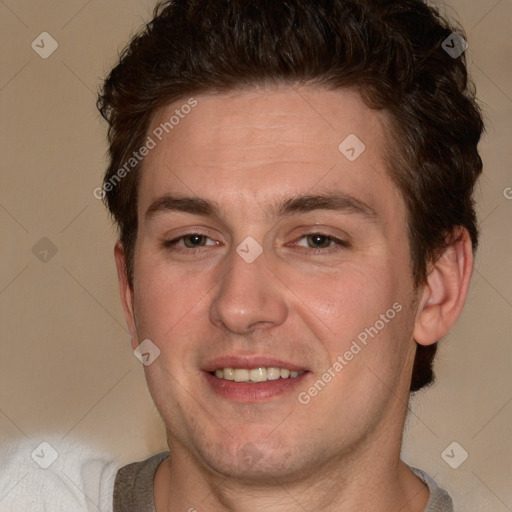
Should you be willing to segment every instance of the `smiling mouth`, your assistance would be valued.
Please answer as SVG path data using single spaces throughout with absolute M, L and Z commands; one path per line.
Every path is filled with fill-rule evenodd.
M 255 383 L 279 380 L 280 379 L 293 379 L 298 377 L 305 373 L 304 371 L 291 371 L 285 368 L 271 367 L 261 367 L 249 369 L 239 368 L 228 368 L 220 368 L 208 373 L 220 379 L 242 383 Z

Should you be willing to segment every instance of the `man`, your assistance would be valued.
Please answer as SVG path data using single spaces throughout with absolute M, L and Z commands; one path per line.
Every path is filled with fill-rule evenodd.
M 423 473 L 408 467 L 398 459 L 409 393 L 430 383 L 436 343 L 446 334 L 461 312 L 470 280 L 477 237 L 471 194 L 482 165 L 476 148 L 482 129 L 482 120 L 468 89 L 463 55 L 447 51 L 452 47 L 463 50 L 464 40 L 422 1 L 178 1 L 161 3 L 145 32 L 135 37 L 105 83 L 99 106 L 110 125 L 111 162 L 102 187 L 109 207 L 121 230 L 115 253 L 123 305 L 134 348 L 143 358 L 149 389 L 166 426 L 169 452 L 119 470 L 114 491 L 114 510 L 173 512 L 181 510 L 222 511 L 274 510 L 391 511 L 453 510 L 450 498 Z
M 478 234 L 471 195 L 482 166 L 477 150 L 483 122 L 468 87 L 463 51 L 465 41 L 433 9 L 419 0 L 293 0 L 252 2 L 247 0 L 177 0 L 160 4 L 146 30 L 134 38 L 104 84 L 98 106 L 109 123 L 110 163 L 102 188 L 96 191 L 106 202 L 121 231 L 115 254 L 123 306 L 134 349 L 142 360 L 149 389 L 166 426 L 169 452 L 120 469 L 115 476 L 112 505 L 115 512 L 238 511 L 453 511 L 451 499 L 428 475 L 399 461 L 409 394 L 433 382 L 432 364 L 437 342 L 448 332 L 462 311 L 471 275 Z

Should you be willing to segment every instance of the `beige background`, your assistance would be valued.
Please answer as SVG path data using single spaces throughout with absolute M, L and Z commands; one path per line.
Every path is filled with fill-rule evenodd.
M 95 94 L 99 82 L 130 35 L 149 17 L 154 0 L 0 0 L 0 61 L 1 161 L 0 214 L 1 244 L 0 298 L 2 349 L 0 373 L 0 442 L 21 437 L 36 445 L 48 436 L 90 443 L 125 462 L 144 457 L 166 448 L 163 430 L 146 389 L 142 368 L 132 353 L 119 301 L 112 251 L 115 233 L 101 202 L 92 197 L 106 163 L 105 127 L 95 109 Z M 457 12 L 469 38 L 468 58 L 489 127 L 481 147 L 486 169 L 477 194 L 483 237 L 465 313 L 449 337 L 442 342 L 437 364 L 438 384 L 412 401 L 404 446 L 404 460 L 427 471 L 453 495 L 458 511 L 512 511 L 512 342 L 512 222 L 512 54 L 510 30 L 512 0 L 452 0 L 445 9 L 451 15 Z M 47 30 L 60 46 L 48 59 L 42 59 L 31 47 L 31 43 L 42 32 Z M 457 441 L 470 455 L 458 469 L 451 469 L 440 455 L 451 442 Z M 33 254 L 33 248 L 43 236 L 51 240 L 57 251 L 47 262 L 40 261 L 46 242 Z

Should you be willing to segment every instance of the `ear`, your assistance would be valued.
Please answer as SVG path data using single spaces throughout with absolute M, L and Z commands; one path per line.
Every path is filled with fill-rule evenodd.
M 131 337 L 131 345 L 134 350 L 138 345 L 138 339 L 134 311 L 134 295 L 133 290 L 128 281 L 125 252 L 122 245 L 119 241 L 115 246 L 114 253 L 117 271 L 120 296 L 125 318 Z
M 454 230 L 450 237 L 449 244 L 438 260 L 432 264 L 426 282 L 421 293 L 414 331 L 414 339 L 418 344 L 427 346 L 437 342 L 447 334 L 458 318 L 463 308 L 466 299 L 473 267 L 473 255 L 471 239 L 468 232 L 465 228 L 459 227 Z

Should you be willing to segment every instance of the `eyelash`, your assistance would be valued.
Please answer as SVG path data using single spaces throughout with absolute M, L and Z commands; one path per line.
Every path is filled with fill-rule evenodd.
M 183 251 L 194 254 L 198 251 L 201 251 L 204 247 L 191 248 L 183 247 L 178 248 L 178 242 L 182 240 L 187 237 L 194 236 L 200 236 L 212 239 L 208 235 L 198 232 L 191 232 L 176 238 L 172 240 L 166 241 L 163 243 L 165 248 L 171 251 Z
M 319 236 L 327 238 L 331 242 L 332 242 L 338 245 L 323 248 L 310 248 L 302 247 L 306 252 L 315 254 L 336 252 L 350 247 L 349 243 L 336 237 L 319 231 L 307 233 L 300 236 L 297 240 L 301 240 L 311 236 Z M 171 240 L 164 242 L 164 247 L 170 251 L 183 251 L 190 254 L 195 254 L 203 250 L 206 246 L 202 246 L 194 248 L 181 247 L 177 246 L 179 242 L 187 237 L 194 236 L 199 236 L 208 238 L 212 240 L 208 235 L 198 232 L 191 232 Z M 210 245 L 206 247 L 212 247 L 215 245 Z

